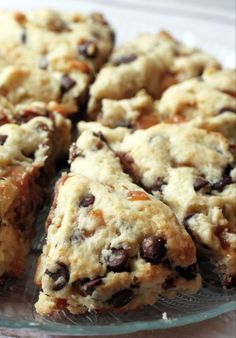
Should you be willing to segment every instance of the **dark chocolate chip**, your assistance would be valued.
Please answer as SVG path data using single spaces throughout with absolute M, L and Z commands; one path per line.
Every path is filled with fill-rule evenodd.
M 102 284 L 102 279 L 103 278 L 99 277 L 92 280 L 86 279 L 85 279 L 81 281 L 81 284 L 84 290 L 88 295 L 92 295 L 92 294 L 97 286 Z
M 57 262 L 57 266 L 58 266 L 57 270 L 54 272 L 52 272 L 47 269 L 45 272 L 45 274 L 49 275 L 49 276 L 53 281 L 52 290 L 55 291 L 61 290 L 68 282 L 70 277 L 68 268 L 65 264 L 61 262 Z
M 4 124 L 8 122 L 8 119 L 5 113 L 0 111 L 0 127 L 3 123 Z
M 73 79 L 66 75 L 63 75 L 61 78 L 61 88 L 60 86 L 61 92 L 61 97 L 63 97 L 65 93 L 69 91 L 71 89 L 76 85 L 76 81 L 73 80 Z
M 81 207 L 87 207 L 93 204 L 94 204 L 95 198 L 96 197 L 92 194 L 89 194 L 85 196 L 82 200 L 79 205 Z
M 8 135 L 6 135 L 0 134 L 0 146 L 4 145 L 4 144 L 6 141 L 8 137 Z
M 152 189 L 152 191 L 160 191 L 162 190 L 162 186 L 164 183 L 164 182 L 163 178 L 159 177 L 158 176 L 153 184 Z
M 137 55 L 133 54 L 129 54 L 131 55 L 126 55 L 118 57 L 118 58 L 113 61 L 114 65 L 118 66 L 122 64 L 127 64 L 132 62 L 137 59 Z
M 26 44 L 27 40 L 27 33 L 25 28 L 23 28 L 20 36 L 21 42 L 24 44 Z
M 165 243 L 166 245 L 166 240 L 162 237 L 161 237 L 153 235 L 143 239 L 143 240 L 140 247 L 140 251 L 141 257 L 142 257 L 147 261 L 156 264 L 160 263 L 165 256 L 167 251 L 166 248 Z
M 115 308 L 120 308 L 124 306 L 130 302 L 133 298 L 134 294 L 132 290 L 128 289 L 124 289 L 114 294 L 110 300 L 108 300 L 108 303 L 112 305 Z
M 41 56 L 40 61 L 39 59 L 39 63 L 38 65 L 40 69 L 45 70 L 47 69 L 48 65 L 48 61 L 46 56 Z
M 230 176 L 226 175 L 224 175 L 219 181 L 214 183 L 213 185 L 212 183 L 212 190 L 216 190 L 220 192 L 223 191 L 223 190 L 225 186 L 231 184 L 232 182 L 232 178 Z
M 94 58 L 96 57 L 98 53 L 98 49 L 96 44 L 93 42 L 89 41 L 85 41 L 78 46 L 78 50 L 79 54 L 86 58 Z
M 167 277 L 165 281 L 162 285 L 162 288 L 165 290 L 167 290 L 174 287 L 174 278 L 171 277 Z
M 233 170 L 234 169 L 232 165 L 228 164 L 230 165 L 227 165 L 224 171 L 224 175 L 226 176 L 230 176 L 231 170 Z
M 236 113 L 236 110 L 234 108 L 230 107 L 225 107 L 221 108 L 218 112 L 219 115 L 227 112 L 231 112 Z
M 111 248 L 111 254 L 107 259 L 106 261 L 108 269 L 115 272 L 120 272 L 125 270 L 128 257 L 126 250 L 122 249 L 124 248 L 117 249 L 113 248 L 112 250 Z
M 209 182 L 205 179 L 199 176 L 197 177 L 196 177 L 193 186 L 194 184 L 194 189 L 195 191 L 199 191 L 200 189 L 204 187 L 209 186 Z
M 196 276 L 198 269 L 197 270 L 197 265 L 196 263 L 191 265 L 187 267 L 184 267 L 178 266 L 177 265 L 176 270 L 182 278 L 184 278 L 188 280 L 194 279 Z

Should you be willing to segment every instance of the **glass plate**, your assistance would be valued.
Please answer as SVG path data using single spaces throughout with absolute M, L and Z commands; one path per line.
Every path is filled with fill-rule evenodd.
M 37 259 L 43 243 L 43 224 L 47 210 L 43 211 L 37 220 L 38 234 L 35 239 L 28 260 L 27 272 L 19 280 L 7 280 L 0 288 L 0 327 L 17 328 L 28 328 L 32 330 L 38 330 L 59 335 L 97 335 L 130 333 L 141 330 L 161 329 L 175 327 L 205 320 L 236 309 L 236 292 L 223 290 L 218 287 L 211 286 L 206 283 L 198 294 L 192 296 L 180 295 L 173 299 L 159 298 L 154 306 L 148 306 L 138 311 L 119 315 L 111 313 L 99 316 L 94 313 L 81 316 L 74 316 L 64 311 L 51 318 L 44 318 L 37 316 L 34 310 L 34 303 L 37 298 L 37 289 L 34 285 L 33 280 Z M 113 25 L 117 33 L 117 43 L 134 37 L 141 32 L 156 32 L 163 28 L 169 31 L 182 40 L 191 45 L 195 45 L 211 52 L 227 67 L 235 67 L 235 54 L 234 5 L 233 1 L 222 2 L 213 0 L 201 0 L 197 2 L 184 0 L 166 0 L 162 2 L 154 0 L 102 0 L 96 1 L 88 0 L 84 1 L 80 0 L 50 0 L 50 7 L 68 11 L 79 10 L 87 12 L 92 11 L 102 11 Z M 48 0 L 20 0 L 20 10 L 27 10 L 37 7 L 48 6 Z M 19 9 L 19 1 L 8 0 L 4 7 Z

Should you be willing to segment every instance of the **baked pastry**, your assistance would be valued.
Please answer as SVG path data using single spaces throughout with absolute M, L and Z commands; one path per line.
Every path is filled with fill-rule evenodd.
M 14 66 L 7 69 L 2 76 L 1 85 L 9 97 L 13 98 L 15 104 L 24 101 L 24 91 L 27 98 L 34 100 L 51 101 L 51 109 L 67 114 L 77 111 L 79 105 L 83 103 L 90 83 L 96 73 L 107 59 L 112 49 L 114 41 L 114 34 L 110 27 L 101 14 L 95 13 L 86 16 L 80 13 L 68 14 L 48 9 L 44 9 L 27 14 L 16 12 L 0 11 L 0 28 L 1 32 L 0 43 L 0 55 Z M 19 88 L 23 82 L 23 89 Z M 15 65 L 22 66 L 19 68 Z
M 233 153 L 235 146 L 231 146 L 223 136 L 219 133 L 210 132 L 196 128 L 185 127 L 173 124 L 159 124 L 145 130 L 132 131 L 126 128 L 109 129 L 96 123 L 89 123 L 81 122 L 79 126 L 80 131 L 92 130 L 97 133 L 101 133 L 111 147 L 119 156 L 124 169 L 132 177 L 134 181 L 169 206 L 175 213 L 179 220 L 187 229 L 197 244 L 198 250 L 214 264 L 221 277 L 222 284 L 228 287 L 236 287 L 236 266 L 235 262 L 236 252 L 236 170 Z
M 131 178 L 123 172 L 119 160 L 106 144 L 101 134 L 94 134 L 89 131 L 82 134 L 72 147 L 70 156 L 71 170 L 69 174 L 64 174 L 58 183 L 55 192 L 55 197 L 47 223 L 47 238 L 42 255 L 39 261 L 35 279 L 41 289 L 36 307 L 36 311 L 40 314 L 52 314 L 55 310 L 66 309 L 76 314 L 94 310 L 98 312 L 113 311 L 125 311 L 135 309 L 146 304 L 154 304 L 159 294 L 174 295 L 178 292 L 195 293 L 201 285 L 201 279 L 197 271 L 195 248 L 190 236 L 178 222 L 171 210 L 161 202 L 132 182 Z
M 207 69 L 201 77 L 194 78 L 172 86 L 165 91 L 159 101 L 154 99 L 144 90 L 140 91 L 133 97 L 126 99 L 117 100 L 113 99 L 102 99 L 99 113 L 95 119 L 104 125 L 112 128 L 120 126 L 136 129 L 145 129 L 161 122 L 171 123 L 186 124 L 190 127 L 195 127 L 202 128 L 207 130 L 220 132 L 229 139 L 230 143 L 236 144 L 236 103 L 235 99 L 236 93 L 236 75 L 234 70 L 221 70 Z
M 47 105 L 42 102 L 35 102 L 24 104 L 20 104 L 15 106 L 10 103 L 6 98 L 0 96 L 0 126 L 7 123 L 16 124 L 20 125 L 25 123 L 35 118 L 44 117 L 51 120 L 53 127 L 52 137 L 53 139 L 53 154 L 57 157 L 63 157 L 67 156 L 69 147 L 71 142 L 71 122 L 60 114 L 56 112 L 47 110 Z
M 39 208 L 42 204 L 44 198 L 49 177 L 55 170 L 54 165 L 57 158 L 64 155 L 70 140 L 70 122 L 65 120 L 62 116 L 56 113 L 49 115 L 42 103 L 35 103 L 28 107 L 18 107 L 18 111 L 13 111 L 11 104 L 1 97 L 0 104 L 0 212 L 0 277 L 5 276 L 19 276 L 25 268 L 25 257 L 29 250 L 33 232 L 33 225 Z
M 220 132 L 229 139 L 230 143 L 235 144 L 236 140 L 236 75 L 235 70 L 222 70 L 218 71 L 209 69 L 208 71 L 204 72 L 202 76 L 173 86 L 166 90 L 162 96 L 160 101 L 157 106 L 159 120 L 164 122 L 177 123 L 188 123 L 189 126 L 207 129 L 207 130 Z
M 205 69 L 209 67 L 220 68 L 218 62 L 209 54 L 192 47 L 188 47 L 176 40 L 168 33 L 163 31 L 158 34 L 153 35 L 147 34 L 142 34 L 132 41 L 124 43 L 121 47 L 114 51 L 109 62 L 99 73 L 95 81 L 90 89 L 89 114 L 90 119 L 95 119 L 100 110 L 100 104 L 102 99 L 120 99 L 133 97 L 139 90 L 144 89 L 155 98 L 159 98 L 161 94 L 165 89 L 174 84 L 193 77 L 201 75 Z

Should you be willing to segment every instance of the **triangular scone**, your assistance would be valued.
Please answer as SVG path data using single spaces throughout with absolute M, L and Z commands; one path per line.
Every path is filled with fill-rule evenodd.
M 140 185 L 171 207 L 180 221 L 189 231 L 198 245 L 201 254 L 213 261 L 221 275 L 222 284 L 228 287 L 235 287 L 236 275 L 235 252 L 236 236 L 236 172 L 233 154 L 236 146 L 231 146 L 222 135 L 195 128 L 186 127 L 170 124 L 160 124 L 145 130 L 131 131 L 125 128 L 110 129 L 102 126 L 97 123 L 88 123 L 82 122 L 79 126 L 80 131 L 89 129 L 99 133 L 99 131 L 119 156 L 124 168 L 136 183 Z
M 32 226 L 35 220 L 39 208 L 42 204 L 50 175 L 55 171 L 54 165 L 57 158 L 65 155 L 70 139 L 70 122 L 65 119 L 60 115 L 56 113 L 49 114 L 43 103 L 37 103 L 26 106 L 20 106 L 14 109 L 10 103 L 2 98 L 0 100 L 0 276 L 19 276 L 24 269 L 24 260 L 29 249 L 32 237 Z
M 15 104 L 31 101 L 42 101 L 48 103 L 51 110 L 56 110 L 64 115 L 77 112 L 85 100 L 90 82 L 93 80 L 95 73 L 99 70 L 110 55 L 114 42 L 114 34 L 109 25 L 101 14 L 93 13 L 86 15 L 78 12 L 71 14 L 48 9 L 42 9 L 27 13 L 4 11 L 0 11 L 0 28 L 1 32 L 0 41 L 0 94 L 5 95 Z
M 132 182 L 131 178 L 123 172 L 119 160 L 106 144 L 100 134 L 94 134 L 88 131 L 82 134 L 72 148 L 71 155 L 71 173 L 63 175 L 56 188 L 54 202 L 47 223 L 47 239 L 39 262 L 35 280 L 41 290 L 36 307 L 37 312 L 41 314 L 50 314 L 60 309 L 67 309 L 74 314 L 94 310 L 98 312 L 109 311 L 125 311 L 137 308 L 146 304 L 153 304 L 161 294 L 174 295 L 178 292 L 191 293 L 196 293 L 201 284 L 201 279 L 197 271 L 195 249 L 193 242 L 184 227 L 180 226 L 171 209 Z
M 193 77 L 200 76 L 204 70 L 210 67 L 219 69 L 219 64 L 214 57 L 207 53 L 195 48 L 189 47 L 178 41 L 166 32 L 162 31 L 158 34 L 142 34 L 131 41 L 125 43 L 114 51 L 108 63 L 102 68 L 90 89 L 89 114 L 90 118 L 95 119 L 100 109 L 101 100 L 106 99 L 121 99 L 133 97 L 139 90 L 144 89 L 155 98 L 159 98 L 163 91 L 167 88 L 172 85 Z
M 196 127 L 212 131 L 221 132 L 232 144 L 236 144 L 236 103 L 235 99 L 236 95 L 236 75 L 235 70 L 231 69 L 224 70 L 208 69 L 199 77 L 181 82 L 168 88 L 162 95 L 159 101 L 154 99 L 144 90 L 140 91 L 135 95 L 131 97 L 118 100 L 106 98 L 101 99 L 100 109 L 95 120 L 106 126 L 113 128 L 121 126 L 133 129 L 146 129 L 161 122 L 185 125 L 192 127 Z

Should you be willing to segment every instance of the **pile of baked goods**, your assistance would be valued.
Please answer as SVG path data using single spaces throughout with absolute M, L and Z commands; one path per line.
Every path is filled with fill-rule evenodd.
M 222 68 L 214 57 L 198 49 L 186 46 L 164 31 L 157 34 L 143 34 L 114 50 L 114 32 L 104 17 L 98 13 L 87 15 L 79 13 L 68 14 L 50 10 L 41 10 L 27 14 L 6 11 L 0 12 L 0 146 L 0 276 L 21 276 L 35 229 L 33 225 L 39 210 L 44 204 L 50 179 L 56 174 L 57 159 L 69 159 L 70 169 L 62 174 L 55 187 L 54 199 L 46 223 L 46 244 L 35 268 L 35 281 L 41 291 L 35 308 L 39 314 L 50 315 L 65 308 L 75 315 L 94 310 L 99 313 L 107 311 L 126 311 L 136 309 L 146 304 L 154 304 L 159 295 L 173 297 L 178 293 L 196 293 L 201 288 L 203 276 L 198 264 L 202 257 L 207 260 L 212 270 L 218 273 L 223 288 L 236 287 L 236 174 L 235 161 L 236 139 L 236 75 L 234 70 Z M 71 125 L 78 121 L 78 137 L 72 144 Z

